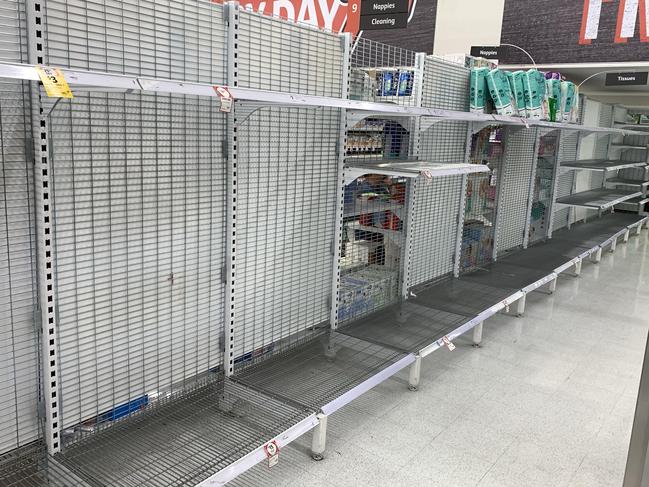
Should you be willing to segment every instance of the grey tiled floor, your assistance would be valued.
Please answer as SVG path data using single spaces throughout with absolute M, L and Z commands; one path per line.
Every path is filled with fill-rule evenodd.
M 585 264 L 581 278 L 561 277 L 554 296 L 536 293 L 528 297 L 526 316 L 517 318 L 499 315 L 485 322 L 483 348 L 473 349 L 468 338 L 458 339 L 456 351 L 439 350 L 423 361 L 421 387 L 417 393 L 406 390 L 407 371 L 384 383 L 329 418 L 328 452 L 325 460 L 316 464 L 308 457 L 309 433 L 281 452 L 279 465 L 270 470 L 261 464 L 234 485 L 296 486 L 317 486 L 570 487 L 621 487 L 649 318 L 649 232 L 643 231 L 642 236 L 632 238 L 628 244 L 619 244 L 615 254 L 605 254 L 600 265 Z

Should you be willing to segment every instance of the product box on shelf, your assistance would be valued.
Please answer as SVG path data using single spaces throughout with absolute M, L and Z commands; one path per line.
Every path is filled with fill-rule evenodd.
M 524 92 L 524 71 L 518 71 L 510 72 L 506 72 L 510 86 L 511 91 L 513 96 L 514 106 L 519 116 L 526 117 L 526 108 Z
M 470 111 L 474 113 L 483 113 L 486 111 L 487 93 L 487 84 L 486 79 L 489 69 L 485 68 L 475 68 L 471 70 L 470 77 Z
M 513 103 L 513 96 L 507 75 L 502 71 L 498 69 L 494 69 L 487 73 L 486 76 L 489 93 L 498 114 L 509 116 L 515 115 L 516 113 Z
M 561 97 L 561 80 L 552 78 L 554 79 L 546 79 L 546 94 L 548 101 L 549 117 L 552 122 L 562 121 L 563 117 L 561 113 L 562 100 Z
M 565 122 L 574 121 L 572 113 L 575 106 L 575 102 L 577 97 L 576 92 L 576 87 L 573 82 L 567 81 L 563 81 L 561 84 L 561 119 Z
M 377 265 L 371 265 L 358 270 L 341 276 L 341 288 L 339 310 L 338 314 L 339 320 L 344 321 L 351 318 L 358 318 L 391 303 L 396 297 L 398 288 L 397 273 L 383 268 Z
M 527 117 L 532 119 L 543 120 L 548 120 L 548 115 L 545 76 L 539 70 L 531 69 L 524 73 L 524 92 Z
M 492 246 L 493 244 L 492 227 L 484 225 L 481 221 L 469 221 L 465 226 L 463 233 L 461 264 L 462 268 L 467 269 L 488 262 L 491 258 Z

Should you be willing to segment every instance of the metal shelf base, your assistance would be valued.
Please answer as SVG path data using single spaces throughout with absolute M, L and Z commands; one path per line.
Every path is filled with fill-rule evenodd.
M 315 415 L 304 408 L 284 403 L 226 379 L 209 380 L 176 398 L 168 400 L 141 414 L 76 442 L 54 457 L 62 465 L 89 485 L 131 486 L 136 485 L 159 486 L 204 485 L 220 485 L 246 470 L 264 458 L 263 445 L 301 424 L 308 430 L 316 425 Z
M 471 317 L 475 317 L 497 304 L 508 300 L 519 290 L 501 286 L 496 287 L 483 284 L 469 275 L 447 280 L 427 289 L 417 292 L 413 302 L 423 306 Z
M 554 289 L 558 273 L 575 266 L 575 272 L 579 273 L 582 259 L 588 256 L 615 237 L 627 232 L 630 227 L 636 226 L 644 219 L 636 215 L 611 214 L 590 222 L 577 225 L 570 229 L 557 232 L 554 239 L 505 256 L 493 263 L 458 278 L 449 278 L 416 292 L 416 296 L 407 301 L 389 306 L 362 319 L 345 325 L 338 332 L 398 350 L 424 355 L 443 346 L 442 339 L 446 337 L 456 337 L 480 325 L 485 319 L 519 300 L 518 313 L 524 312 L 525 294 L 547 285 L 550 292 Z
M 405 352 L 417 353 L 430 344 L 444 337 L 469 321 L 470 317 L 417 304 L 416 300 L 411 300 L 387 307 L 360 320 L 350 323 L 339 329 L 339 332 L 363 340 L 374 342 L 381 345 Z
M 249 366 L 235 373 L 234 380 L 281 400 L 330 414 L 371 388 L 412 363 L 414 357 L 386 347 L 337 332 L 327 332 L 301 345 Z
M 48 485 L 47 456 L 45 445 L 39 442 L 37 442 L 26 447 L 15 450 L 0 456 L 0 485 L 5 486 L 22 486 L 29 487 L 33 486 L 37 487 Z

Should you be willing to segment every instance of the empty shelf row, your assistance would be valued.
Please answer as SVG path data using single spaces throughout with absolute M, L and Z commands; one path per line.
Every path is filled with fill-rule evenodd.
M 588 209 L 605 210 L 625 201 L 643 195 L 638 191 L 627 191 L 620 189 L 599 188 L 572 194 L 568 196 L 557 198 L 556 202 L 563 205 L 588 208 Z
M 275 440 L 280 448 L 318 425 L 317 413 L 331 414 L 415 361 L 415 354 L 425 355 L 443 345 L 444 338 L 454 339 L 499 311 L 507 308 L 527 293 L 555 279 L 556 275 L 648 218 L 617 213 L 556 232 L 553 239 L 513 253 L 492 264 L 458 278 L 449 278 L 417 290 L 410 300 L 393 305 L 335 331 L 321 329 L 291 347 L 239 366 L 232 379 L 215 372 L 177 395 L 159 401 L 139 414 L 80 440 L 49 460 L 20 460 L 0 467 L 1 480 L 9 485 L 9 475 L 18 476 L 19 485 L 42 485 L 42 465 L 61 466 L 67 476 L 62 485 L 119 486 L 142 485 L 151 486 L 222 485 L 266 458 L 264 446 Z

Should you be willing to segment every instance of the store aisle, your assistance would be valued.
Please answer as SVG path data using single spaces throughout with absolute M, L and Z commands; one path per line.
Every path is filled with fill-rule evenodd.
M 422 382 L 419 392 L 408 392 L 405 373 L 384 383 L 330 418 L 327 460 L 317 463 L 308 458 L 309 434 L 281 452 L 280 465 L 270 470 L 262 464 L 233 485 L 303 486 L 353 486 L 534 487 L 618 487 L 622 482 L 649 319 L 649 232 L 644 231 L 640 237 L 632 237 L 628 244 L 619 244 L 615 254 L 605 254 L 600 265 L 585 264 L 581 278 L 561 276 L 555 296 L 536 293 L 529 297 L 525 318 L 498 316 L 486 322 L 482 349 L 472 349 L 468 337 L 457 341 L 456 351 L 440 350 L 423 361 Z

